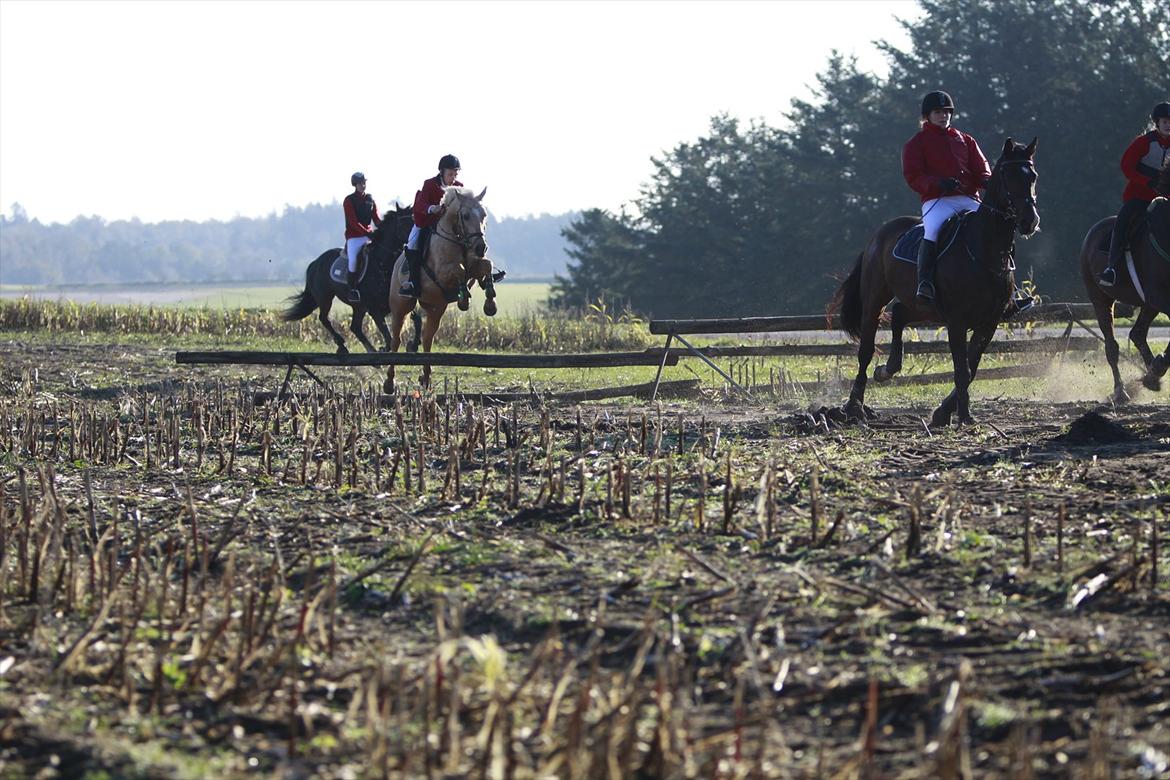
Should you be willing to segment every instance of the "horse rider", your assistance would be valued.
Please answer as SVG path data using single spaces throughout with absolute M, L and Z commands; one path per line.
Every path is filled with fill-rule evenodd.
M 1161 102 L 1152 109 L 1150 117 L 1154 124 L 1154 129 L 1139 136 L 1132 141 L 1123 154 L 1120 167 L 1127 180 L 1127 184 L 1122 195 L 1123 203 L 1115 222 L 1110 243 L 1107 266 L 1097 278 L 1101 287 L 1113 287 L 1117 282 L 1117 270 L 1123 259 L 1126 238 L 1135 217 L 1144 212 L 1157 196 L 1154 188 L 1161 170 L 1170 156 L 1170 102 Z
M 937 260 L 937 240 L 943 224 L 952 216 L 960 212 L 977 210 L 980 206 L 979 191 L 986 187 L 991 175 L 989 163 L 974 138 L 951 126 L 955 107 L 952 97 L 945 91 L 932 91 L 925 95 L 921 107 L 921 129 L 904 146 L 902 153 L 903 176 L 913 191 L 920 195 L 924 234 L 917 259 L 918 279 L 916 300 L 923 305 L 933 304 L 935 299 L 934 277 Z
M 461 166 L 458 158 L 450 153 L 441 157 L 438 164 L 438 175 L 427 179 L 416 193 L 413 208 L 413 224 L 405 250 L 409 273 L 400 286 L 399 294 L 405 297 L 417 297 L 421 284 L 419 274 L 424 259 L 421 255 L 428 232 L 434 229 L 442 216 L 445 209 L 441 204 L 444 192 L 450 186 L 462 187 L 462 183 L 456 179 Z
M 345 197 L 343 204 L 345 219 L 345 244 L 348 262 L 346 298 L 349 303 L 360 303 L 360 295 L 357 289 L 357 259 L 362 246 L 369 242 L 373 230 L 371 222 L 380 227 L 382 223 L 375 201 L 366 191 L 366 177 L 361 171 L 351 174 L 351 183 L 355 188 L 354 192 Z

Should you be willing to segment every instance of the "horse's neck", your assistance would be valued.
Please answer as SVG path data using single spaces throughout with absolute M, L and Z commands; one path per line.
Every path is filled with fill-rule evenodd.
M 461 280 L 462 271 L 463 253 L 462 247 L 448 239 L 454 238 L 454 234 L 446 220 L 442 220 L 436 227 L 436 232 L 442 231 L 442 235 L 433 236 L 429 243 L 428 258 L 435 273 L 441 279 L 456 281 Z
M 1015 225 L 1002 217 L 1001 213 L 985 201 L 974 216 L 972 226 L 978 238 L 980 256 L 976 259 L 995 270 L 1006 265 L 1006 256 L 1013 251 Z

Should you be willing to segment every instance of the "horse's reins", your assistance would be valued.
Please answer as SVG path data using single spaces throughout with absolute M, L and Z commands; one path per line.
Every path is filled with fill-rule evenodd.
M 426 257 L 422 258 L 422 268 L 449 301 L 459 300 L 468 288 L 468 279 L 467 275 L 468 255 L 476 238 L 481 238 L 485 235 L 480 231 L 473 233 L 461 233 L 463 209 L 460 204 L 457 211 L 456 230 L 453 236 L 449 236 L 443 233 L 438 224 L 435 225 L 434 234 L 443 239 L 461 246 L 463 250 L 463 262 L 460 266 L 464 275 L 456 289 L 454 296 L 438 279 L 435 271 L 431 269 Z M 456 195 L 456 199 L 461 201 L 460 196 Z

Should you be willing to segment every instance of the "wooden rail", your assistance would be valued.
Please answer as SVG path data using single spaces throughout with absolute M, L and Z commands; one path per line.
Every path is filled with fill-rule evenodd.
M 709 358 L 800 356 L 856 356 L 858 350 L 856 344 L 839 343 L 835 344 L 790 344 L 696 347 L 693 353 L 690 349 L 673 348 L 668 351 L 661 348 L 649 350 L 660 359 L 665 352 L 671 360 L 699 353 Z M 986 353 L 1054 353 L 1066 351 L 1093 351 L 1099 346 L 1099 340 L 1092 336 L 1064 337 L 1055 336 L 1020 340 L 994 340 L 989 346 Z M 950 354 L 949 344 L 945 341 L 904 341 L 904 354 Z M 890 343 L 878 343 L 877 348 L 888 351 Z
M 663 358 L 660 350 L 648 350 L 641 352 L 589 353 L 536 355 L 530 354 L 452 353 L 391 353 L 387 352 L 342 354 L 328 353 L 245 351 L 204 351 L 176 352 L 175 359 L 177 364 L 215 364 L 260 365 L 299 367 L 312 366 L 412 366 L 420 365 L 498 368 L 582 368 L 651 365 L 659 365 Z M 667 365 L 676 365 L 679 359 L 677 355 L 667 357 Z
M 708 319 L 673 319 L 653 320 L 649 322 L 650 333 L 657 335 L 782 332 L 835 330 L 841 328 L 839 316 L 829 317 L 822 315 L 787 316 Z M 1010 323 L 1018 325 L 1030 322 L 1066 321 L 1095 317 L 1091 304 L 1052 303 L 1040 305 L 1012 319 Z

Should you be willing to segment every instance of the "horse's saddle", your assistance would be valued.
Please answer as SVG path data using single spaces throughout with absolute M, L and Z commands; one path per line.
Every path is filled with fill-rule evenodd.
M 333 282 L 343 286 L 347 285 L 348 261 L 348 254 L 343 246 L 331 265 L 330 270 L 330 277 Z M 358 252 L 357 263 L 357 277 L 356 284 L 360 284 L 367 272 L 369 251 L 373 243 L 365 243 Z
M 923 238 L 925 229 L 923 223 L 919 223 L 902 234 L 895 246 L 893 252 L 894 259 L 916 265 L 919 247 Z M 961 227 L 966 220 L 973 212 L 962 212 L 949 219 L 943 226 L 940 232 L 938 243 L 942 248 L 937 254 L 939 258 L 953 245 L 957 238 Z

